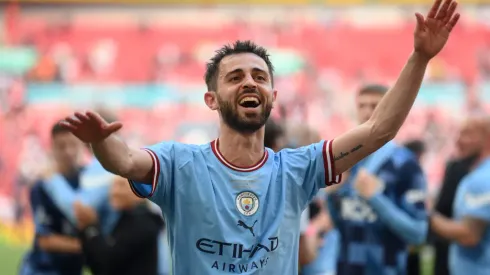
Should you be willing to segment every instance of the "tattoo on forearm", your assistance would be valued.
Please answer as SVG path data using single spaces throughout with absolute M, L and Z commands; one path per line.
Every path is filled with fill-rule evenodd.
M 356 146 L 349 151 L 351 152 L 339 152 L 341 153 L 337 156 L 334 156 L 334 160 L 336 161 L 341 159 L 347 156 L 351 153 L 353 153 L 357 151 L 363 147 L 363 146 L 364 145 L 360 144 Z

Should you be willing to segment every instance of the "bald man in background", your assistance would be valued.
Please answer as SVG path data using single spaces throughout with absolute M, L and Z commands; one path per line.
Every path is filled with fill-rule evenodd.
M 463 177 L 457 188 L 453 204 L 453 217 L 449 218 L 437 212 L 431 215 L 430 219 L 430 223 L 432 231 L 451 242 L 449 257 L 449 270 L 451 275 L 486 275 L 490 274 L 490 229 L 488 225 L 490 224 L 490 117 L 486 116 L 484 117 L 474 117 L 470 119 L 463 125 L 462 132 L 471 130 L 473 138 L 482 142 L 478 155 L 470 169 L 470 173 Z
M 444 177 L 438 197 L 435 204 L 434 210 L 441 215 L 449 219 L 453 218 L 453 204 L 457 188 L 463 177 L 467 175 L 478 159 L 485 141 L 485 137 L 482 131 L 478 117 L 471 117 L 464 120 L 460 127 L 460 131 L 456 143 L 457 153 L 457 157 L 447 163 Z M 450 275 L 448 262 L 449 250 L 449 243 L 445 238 L 440 238 L 436 235 L 432 235 L 434 245 L 435 253 L 434 274 L 441 275 Z

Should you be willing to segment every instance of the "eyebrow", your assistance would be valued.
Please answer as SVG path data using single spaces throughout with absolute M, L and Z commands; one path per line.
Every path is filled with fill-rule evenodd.
M 243 69 L 239 68 L 238 68 L 230 72 L 229 72 L 224 76 L 227 77 L 232 74 L 236 73 L 243 72 Z M 255 67 L 251 70 L 254 72 L 267 73 L 267 72 L 262 69 L 258 68 L 259 67 Z

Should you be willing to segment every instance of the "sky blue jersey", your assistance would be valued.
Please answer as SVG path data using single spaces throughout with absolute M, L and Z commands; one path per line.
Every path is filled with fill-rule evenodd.
M 458 188 L 453 206 L 455 219 L 459 220 L 468 217 L 485 221 L 487 224 L 490 223 L 490 158 L 487 158 L 473 171 L 464 178 Z M 486 275 L 490 274 L 490 230 L 487 226 L 481 241 L 478 245 L 471 247 L 462 246 L 454 242 L 450 249 L 450 266 L 451 274 L 456 275 Z
M 341 181 L 339 176 L 335 176 L 331 141 L 324 141 L 297 149 L 288 149 L 275 153 L 266 147 L 264 155 L 258 163 L 250 167 L 238 167 L 227 161 L 219 151 L 218 140 L 204 145 L 189 145 L 173 142 L 163 142 L 144 149 L 151 155 L 156 169 L 152 185 L 130 182 L 136 194 L 143 197 L 147 197 L 160 206 L 167 222 L 174 275 L 201 274 L 243 274 L 296 275 L 298 270 L 298 250 L 300 215 L 319 188 Z

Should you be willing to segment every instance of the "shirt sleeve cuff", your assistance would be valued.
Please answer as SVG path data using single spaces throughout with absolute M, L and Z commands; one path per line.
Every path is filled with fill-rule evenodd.
M 325 172 L 325 186 L 329 186 L 333 184 L 337 184 L 341 182 L 342 178 L 342 174 L 338 175 L 335 175 L 335 163 L 333 153 L 333 147 L 332 149 L 333 140 L 328 140 L 330 141 L 324 141 L 322 153 Z

